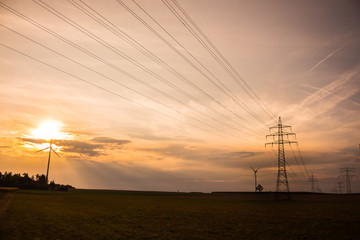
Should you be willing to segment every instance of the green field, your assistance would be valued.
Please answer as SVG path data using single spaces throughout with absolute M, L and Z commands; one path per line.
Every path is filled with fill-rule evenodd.
M 232 239 L 359 239 L 360 225 L 360 195 L 353 195 L 349 196 L 298 194 L 293 196 L 294 201 L 273 201 L 273 194 L 238 193 L 201 194 L 141 192 L 101 191 L 79 190 L 67 192 L 38 191 L 20 190 L 15 193 L 6 210 L 0 213 L 0 239 Z M 0 192 L 0 204 L 6 194 L 13 194 Z

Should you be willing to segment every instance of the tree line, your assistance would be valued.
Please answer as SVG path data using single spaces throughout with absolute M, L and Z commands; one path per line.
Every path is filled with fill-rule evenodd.
M 22 174 L 18 173 L 14 174 L 11 172 L 0 173 L 0 187 L 15 187 L 23 189 L 29 189 L 48 190 L 52 190 L 67 191 L 70 189 L 76 189 L 70 185 L 67 185 L 57 184 L 53 181 L 51 181 L 49 185 L 46 180 L 46 176 L 44 174 L 40 175 L 40 174 L 33 175 L 30 177 L 28 173 L 24 173 Z

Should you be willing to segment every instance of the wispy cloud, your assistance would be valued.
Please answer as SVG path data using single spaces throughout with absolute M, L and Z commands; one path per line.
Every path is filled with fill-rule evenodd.
M 338 77 L 338 79 L 317 90 L 313 93 L 305 98 L 298 104 L 292 105 L 285 111 L 286 115 L 292 115 L 295 113 L 303 113 L 300 115 L 305 116 L 305 112 L 311 112 L 307 117 L 310 117 L 311 113 L 312 118 L 324 113 L 335 107 L 339 103 L 349 98 L 355 94 L 360 90 L 356 83 L 360 76 L 360 65 L 354 69 L 345 73 Z M 352 84 L 353 81 L 356 84 Z
M 91 141 L 99 143 L 112 144 L 122 145 L 127 144 L 132 142 L 129 140 L 120 140 L 107 137 L 96 137 L 92 139 L 91 140 Z

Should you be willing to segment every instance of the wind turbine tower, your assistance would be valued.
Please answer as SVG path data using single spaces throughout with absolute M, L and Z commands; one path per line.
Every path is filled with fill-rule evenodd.
M 257 192 L 257 172 L 259 169 L 260 168 L 255 169 L 251 167 L 251 169 L 252 169 L 254 173 L 255 185 L 255 192 Z
M 46 148 L 42 149 L 36 152 L 38 152 L 43 151 L 47 149 L 49 149 L 48 161 L 47 168 L 46 178 L 46 182 L 48 185 L 48 180 L 49 168 L 51 156 L 51 152 L 53 152 L 59 157 L 60 157 L 56 151 L 52 148 L 52 143 L 53 139 L 50 139 L 50 146 Z

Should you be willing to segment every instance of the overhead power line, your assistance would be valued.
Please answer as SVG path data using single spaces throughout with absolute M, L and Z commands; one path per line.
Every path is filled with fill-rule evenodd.
M 218 89 L 225 95 L 231 99 L 237 105 L 251 115 L 255 119 L 261 123 L 265 122 L 255 113 L 245 103 L 240 100 L 236 94 L 235 94 L 221 81 L 206 67 L 195 57 L 174 37 L 162 26 L 143 8 L 135 1 L 131 0 L 153 21 L 165 32 L 184 50 L 199 64 L 214 78 L 214 80 L 207 74 L 201 69 L 191 60 L 182 53 L 172 44 L 167 40 L 156 30 L 147 23 L 147 21 L 142 18 L 134 11 L 130 8 L 121 0 L 116 1 L 121 5 L 131 14 L 168 46 L 176 53 L 188 63 L 204 77 L 214 85 Z
M 67 17 L 63 14 L 41 0 L 32 0 L 37 4 L 54 15 L 86 35 L 105 47 L 133 64 L 164 83 L 178 91 L 188 97 L 200 104 L 210 109 L 211 109 L 219 114 L 221 114 L 219 111 L 204 103 L 197 98 L 187 92 L 183 90 L 153 71 L 143 65 L 134 59 L 125 54 L 121 51 L 99 37 L 84 28 L 78 24 Z M 243 121 L 247 121 L 243 117 L 236 113 L 232 110 L 216 99 L 212 96 L 206 93 L 205 91 L 198 87 L 190 81 L 185 81 L 187 84 L 205 95 L 211 100 L 212 100 L 232 114 L 236 117 Z
M 187 20 L 187 21 L 183 18 L 179 12 L 166 0 L 162 0 L 162 1 L 174 15 L 190 32 L 201 44 L 214 58 L 232 78 L 244 92 L 248 94 L 249 97 L 253 99 L 256 104 L 261 108 L 266 115 L 274 120 L 275 116 L 266 105 L 262 104 L 260 99 L 254 91 L 240 75 L 236 70 L 223 55 L 210 40 L 187 13 L 180 5 L 176 0 L 171 0 L 184 16 Z M 191 27 L 187 22 L 188 20 L 194 28 Z M 197 32 L 193 29 L 196 28 Z
M 205 132 L 219 136 L 225 138 L 229 138 L 226 136 L 213 132 L 211 132 L 201 127 L 192 124 L 180 119 L 174 117 L 165 113 L 164 113 L 138 102 L 123 96 L 115 92 L 105 88 L 97 84 L 95 84 L 85 79 L 79 77 L 75 75 L 57 67 L 43 61 L 27 54 L 21 51 L 15 49 L 11 47 L 4 44 L 0 43 L 0 45 L 8 49 L 18 53 L 24 56 L 37 62 L 47 66 L 64 74 L 72 77 L 78 80 L 93 86 L 109 93 L 132 103 L 147 109 L 151 111 L 164 116 L 170 119 L 175 120 L 179 122 L 181 122 L 187 125 L 198 129 Z
M 183 115 L 193 120 L 219 131 L 224 131 L 203 121 L 201 121 L 189 115 L 167 105 L 151 97 L 144 94 L 133 88 L 127 86 L 93 69 L 88 67 L 83 64 L 68 57 L 44 45 L 30 38 L 29 38 L 22 34 L 1 24 L 0 25 L 1 26 L 19 35 L 34 43 L 70 61 L 94 73 L 115 83 L 121 86 L 122 87 L 149 99 L 161 105 L 170 110 Z M 236 138 L 237 138 L 237 136 L 232 134 L 228 134 L 230 135 Z
M 26 21 L 46 32 L 51 35 L 66 43 L 80 51 L 97 60 L 112 68 L 128 77 L 153 90 L 158 92 L 163 95 L 168 97 L 177 102 L 180 103 L 184 104 L 170 95 L 156 88 L 142 80 L 127 72 L 109 62 L 90 51 L 87 50 L 73 42 L 67 39 L 53 31 L 47 28 L 43 25 L 29 18 L 12 8 L 3 3 L 0 2 L 0 6 L 16 15 Z M 226 123 L 222 122 L 220 123 L 229 127 L 237 129 L 237 128 L 229 125 Z M 188 107 L 194 110 L 195 109 L 190 106 L 186 106 Z M 214 120 L 213 116 L 212 119 Z M 215 121 L 219 122 L 218 120 Z
M 299 169 L 303 176 L 304 180 L 309 179 L 310 177 L 306 166 L 299 148 L 298 144 L 296 145 L 298 149 L 298 150 L 295 152 L 291 144 L 290 147 L 291 151 L 294 159 Z M 297 151 L 299 158 L 296 154 Z
M 76 1 L 72 0 L 66 0 L 69 2 L 75 7 L 91 18 L 110 31 L 115 35 L 145 55 L 158 64 L 163 67 L 171 73 L 180 78 L 190 81 L 183 76 L 183 75 L 170 66 L 153 53 L 146 48 L 141 44 L 123 31 L 101 14 L 92 7 L 85 3 L 86 2 L 81 1 L 88 9 L 84 8 L 81 4 L 76 3 Z M 215 121 L 220 122 L 215 118 L 210 116 L 202 112 L 197 109 L 189 107 L 193 110 L 198 112 L 203 115 L 205 115 Z M 233 126 L 231 127 L 241 131 L 242 129 Z M 171 96 L 167 95 L 168 98 L 174 98 Z M 175 100 L 178 102 L 180 100 Z M 227 125 L 230 127 L 232 126 Z

